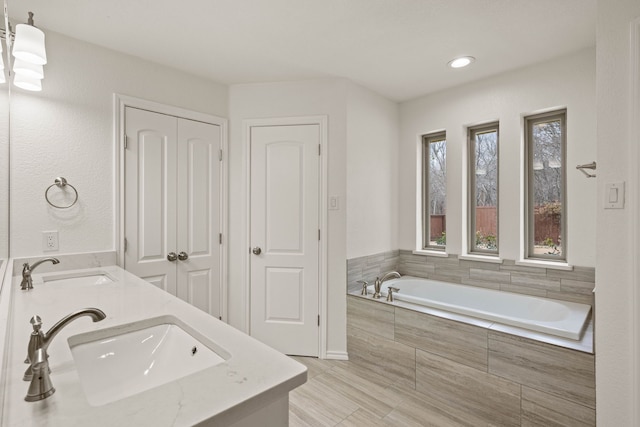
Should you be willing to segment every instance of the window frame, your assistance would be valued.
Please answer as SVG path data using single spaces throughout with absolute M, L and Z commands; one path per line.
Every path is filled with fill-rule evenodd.
M 499 184 L 500 176 L 499 172 L 500 160 L 499 148 L 500 144 L 500 137 L 499 122 L 496 121 L 476 126 L 468 127 L 467 131 L 468 163 L 468 197 L 467 201 L 468 229 L 468 253 L 490 256 L 499 256 L 499 240 L 500 232 L 499 227 L 500 223 L 499 218 Z M 477 206 L 476 199 L 476 152 L 475 135 L 485 133 L 489 133 L 493 131 L 496 133 L 496 180 L 495 184 L 496 188 L 496 249 L 485 249 L 477 247 L 476 236 L 476 210 Z
M 532 115 L 524 117 L 525 156 L 526 160 L 525 166 L 526 176 L 525 183 L 526 187 L 525 196 L 525 229 L 526 233 L 524 237 L 525 259 L 563 263 L 567 262 L 568 247 L 567 232 L 567 170 L 566 166 L 567 138 L 567 110 L 565 108 Z M 562 251 L 561 256 L 534 253 L 535 239 L 534 185 L 533 148 L 533 126 L 538 123 L 551 122 L 559 119 L 561 132 L 560 164 L 562 169 L 561 180 L 561 208 L 560 235 Z
M 446 131 L 440 131 L 431 133 L 422 136 L 422 226 L 422 250 L 426 250 L 446 252 L 446 243 L 443 245 L 434 245 L 430 244 L 431 240 L 431 223 L 429 211 L 430 203 L 430 182 L 429 177 L 431 169 L 430 165 L 431 161 L 430 154 L 430 144 L 443 141 L 445 145 L 445 154 L 447 144 Z M 445 170 L 445 201 L 446 199 L 446 168 Z M 446 153 L 445 155 L 445 168 L 446 166 Z M 444 232 L 446 233 L 446 224 Z

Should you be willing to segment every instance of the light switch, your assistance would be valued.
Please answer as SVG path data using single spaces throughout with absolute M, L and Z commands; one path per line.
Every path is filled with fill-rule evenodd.
M 605 200 L 604 209 L 624 209 L 625 182 L 610 182 L 605 184 Z
M 329 210 L 339 210 L 339 197 L 337 196 L 330 196 L 329 199 Z

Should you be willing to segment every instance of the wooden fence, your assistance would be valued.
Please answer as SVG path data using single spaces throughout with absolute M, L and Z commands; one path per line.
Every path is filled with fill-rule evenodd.
M 560 215 L 547 215 L 535 214 L 535 240 L 536 244 L 541 243 L 550 237 L 556 244 L 559 243 L 561 230 Z M 497 211 L 495 207 L 476 207 L 476 230 L 480 231 L 483 236 L 496 235 L 496 219 Z M 439 238 L 446 229 L 446 215 L 431 215 L 430 224 L 430 235 L 433 240 Z

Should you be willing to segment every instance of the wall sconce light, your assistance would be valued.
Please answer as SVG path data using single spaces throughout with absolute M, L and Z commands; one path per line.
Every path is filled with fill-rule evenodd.
M 39 65 L 43 65 L 47 63 L 45 44 L 45 36 L 42 31 L 34 26 L 33 13 L 29 12 L 28 24 L 20 24 L 16 25 L 15 38 L 13 46 L 13 56 L 26 62 Z
M 4 36 L 7 46 L 7 50 L 12 52 L 15 59 L 13 66 L 13 84 L 17 87 L 31 91 L 42 91 L 42 79 L 44 78 L 43 65 L 47 63 L 45 43 L 45 37 L 44 32 L 34 26 L 33 13 L 29 11 L 29 16 L 27 24 L 18 24 L 14 34 L 11 30 L 10 23 L 8 28 L 4 30 Z M 2 47 L 0 43 L 0 70 L 4 71 L 4 61 L 2 57 Z M 3 72 L 0 72 L 0 83 L 7 82 Z M 10 64 L 10 58 L 7 58 Z
M 15 59 L 13 70 L 15 74 L 14 79 L 14 85 L 20 88 L 31 91 L 42 91 L 42 84 L 41 80 L 44 78 L 43 65 L 47 63 L 45 43 L 45 37 L 44 32 L 34 26 L 33 13 L 29 12 L 29 16 L 27 24 L 17 24 L 16 29 L 12 52 Z

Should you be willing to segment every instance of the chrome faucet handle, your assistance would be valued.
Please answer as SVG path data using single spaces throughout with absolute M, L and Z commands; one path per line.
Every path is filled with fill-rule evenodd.
M 30 320 L 30 322 L 33 328 L 33 331 L 36 332 L 40 331 L 42 326 L 42 320 L 40 316 L 38 315 L 34 315 Z
M 24 263 L 22 273 L 21 290 L 25 290 L 32 289 L 33 285 L 32 287 L 31 271 L 29 263 Z
M 362 284 L 362 288 L 361 295 L 365 296 L 368 295 L 367 289 L 368 283 L 367 281 L 363 280 L 359 280 L 356 282 Z
M 42 326 L 42 321 L 39 315 L 34 315 L 30 320 L 33 330 L 30 336 L 27 353 L 24 363 L 29 364 L 23 376 L 23 381 L 31 381 L 34 375 L 32 362 L 38 349 L 42 348 L 44 344 L 44 334 L 41 330 Z
M 27 356 L 24 361 L 25 364 L 31 364 L 31 358 L 33 354 L 37 348 L 37 344 L 32 344 L 35 339 L 40 337 L 40 332 L 42 325 L 42 321 L 39 315 L 35 315 L 29 320 L 33 328 L 33 331 L 30 337 L 30 340 L 28 348 L 28 352 Z
M 50 371 L 46 351 L 40 347 L 35 353 L 31 368 L 33 372 L 33 376 L 31 380 L 25 400 L 31 402 L 42 400 L 52 395 L 55 391 L 50 378 Z
M 388 289 L 387 299 L 385 299 L 389 302 L 394 302 L 393 293 L 396 293 L 400 291 L 400 289 L 395 287 L 390 286 L 386 289 Z

